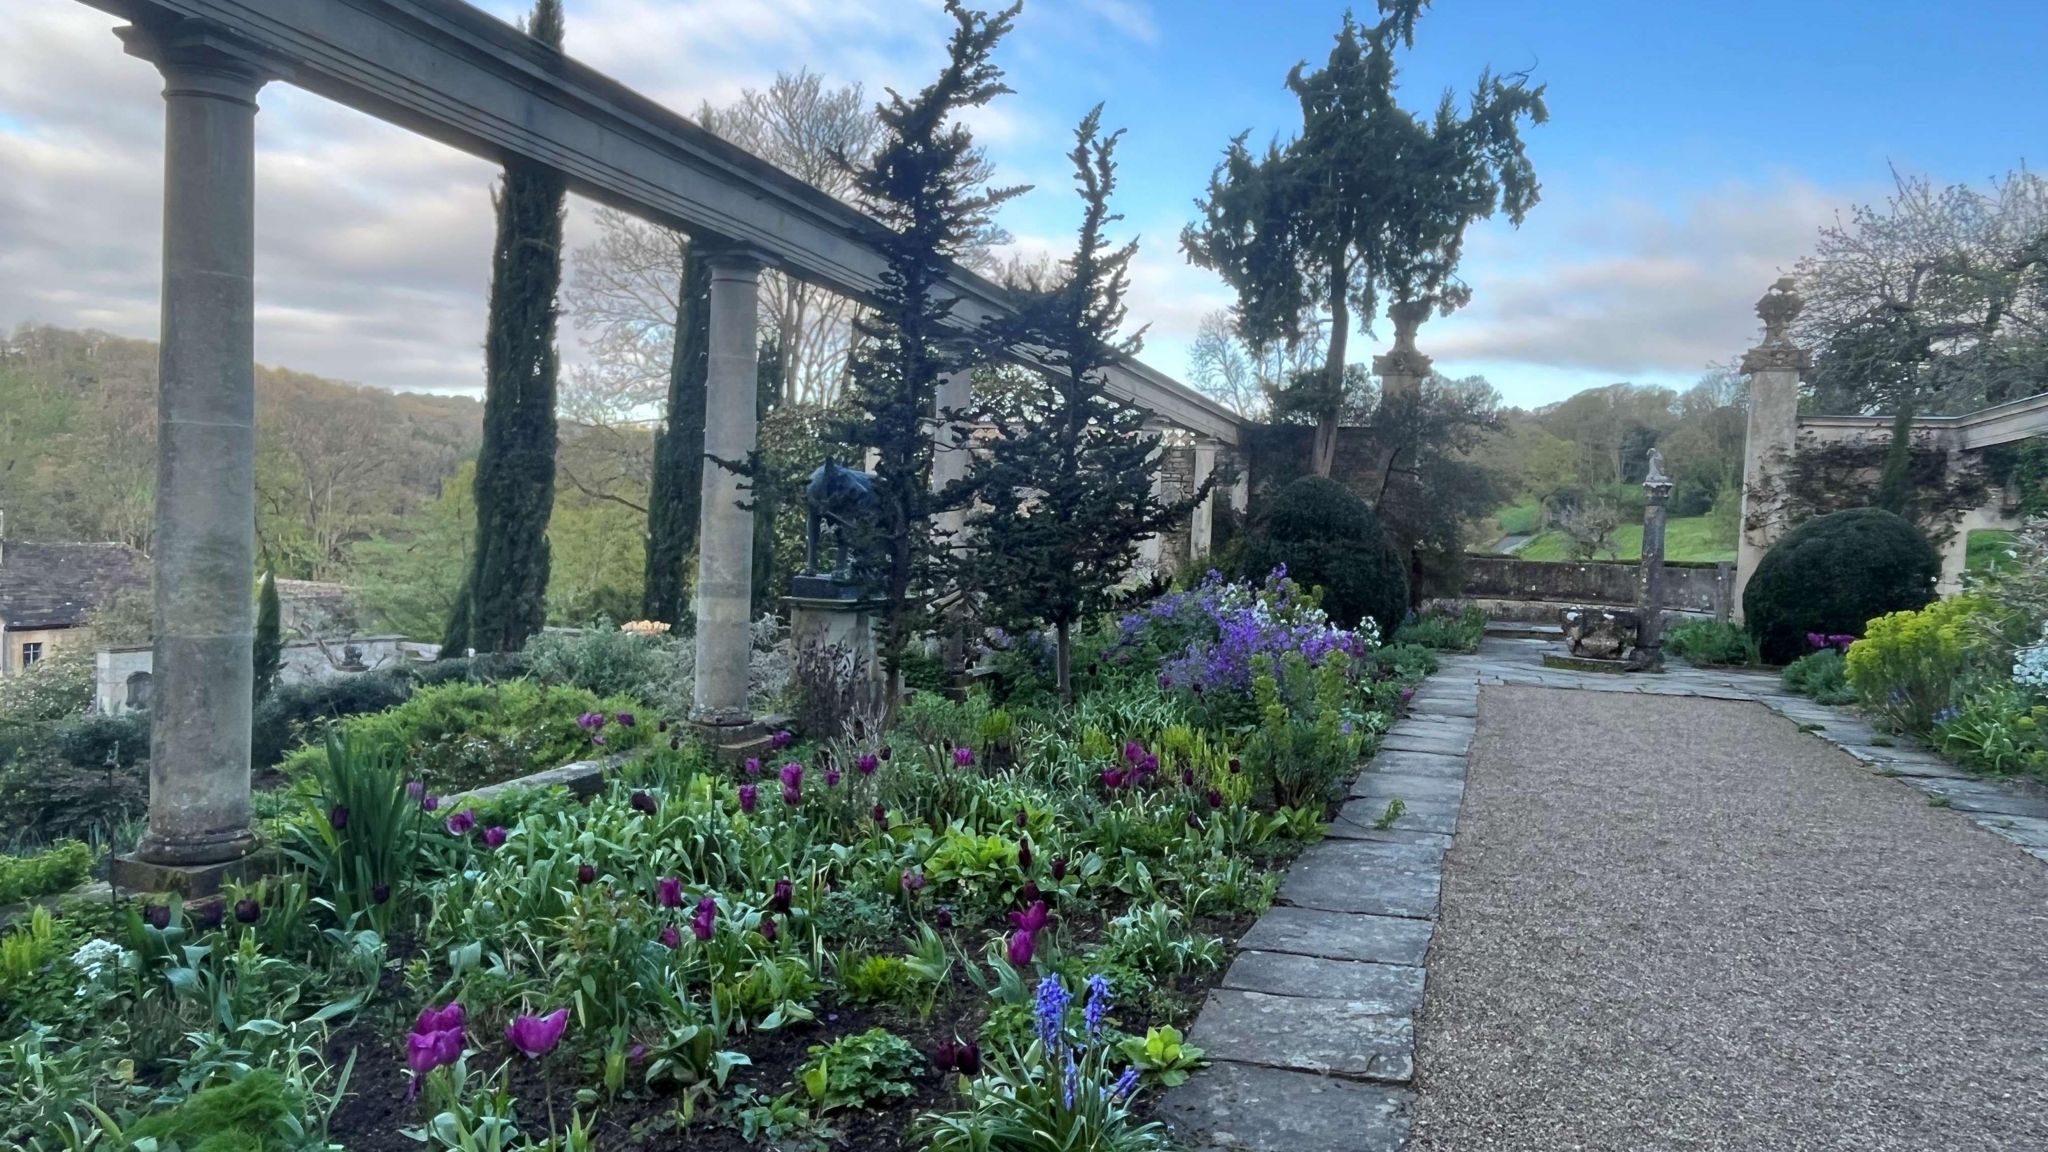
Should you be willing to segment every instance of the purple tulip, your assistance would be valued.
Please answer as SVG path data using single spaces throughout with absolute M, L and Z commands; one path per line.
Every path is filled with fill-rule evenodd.
M 418 1033 L 428 1033 L 450 1030 L 460 1031 L 466 1024 L 466 1013 L 460 1002 L 452 1002 L 441 1008 L 425 1008 L 418 1016 L 413 1030 Z
M 707 941 L 713 937 L 717 910 L 714 898 L 706 896 L 701 898 L 691 922 L 692 933 L 700 941 Z
M 1223 806 L 1224 798 L 1219 790 L 1212 788 L 1207 791 L 1205 798 L 1209 808 L 1213 809 L 1219 809 Z
M 953 759 L 956 766 L 965 767 L 973 765 L 975 761 L 975 755 L 972 748 L 963 745 L 954 749 Z
M 742 812 L 749 814 L 754 812 L 758 803 L 758 787 L 752 784 L 744 784 L 738 788 L 738 798 Z
M 1203 827 L 1198 815 L 1191 810 L 1186 817 L 1186 824 L 1188 828 L 1195 830 L 1199 830 Z
M 936 926 L 941 929 L 950 929 L 953 925 L 953 914 L 951 908 L 946 906 L 940 906 L 934 911 L 933 920 Z
M 801 804 L 801 792 L 798 785 L 790 783 L 785 783 L 781 790 L 784 803 L 789 806 L 793 807 Z
M 1009 919 L 1013 926 L 1022 932 L 1035 933 L 1043 929 L 1050 922 L 1050 915 L 1046 904 L 1041 900 L 1033 903 L 1026 909 L 1009 913 Z
M 780 750 L 791 745 L 794 740 L 793 734 L 786 730 L 779 730 L 770 737 L 770 749 L 775 750 Z
M 1019 903 L 1027 907 L 1042 900 L 1041 891 L 1035 881 L 1027 881 L 1019 891 L 1018 896 Z
M 437 796 L 429 794 L 421 798 L 420 805 L 423 810 L 430 813 L 436 811 L 440 805 L 441 799 Z
M 902 872 L 900 879 L 905 891 L 913 893 L 920 891 L 926 886 L 927 882 L 926 878 L 921 870 L 907 869 Z
M 564 1008 L 544 1016 L 519 1015 L 507 1026 L 506 1035 L 509 1042 L 528 1058 L 537 1058 L 552 1050 L 560 1042 L 567 1027 L 568 1011 Z
M 751 777 L 759 775 L 762 767 L 761 762 L 759 758 L 750 757 L 745 760 L 744 765 L 744 771 L 746 775 Z
M 675 751 L 680 749 L 680 736 L 672 736 L 670 743 L 670 750 Z
M 644 814 L 653 815 L 657 813 L 659 806 L 657 801 L 647 792 L 643 790 L 635 790 L 629 798 L 629 804 L 631 808 Z
M 629 1063 L 636 1066 L 644 1063 L 648 1055 L 648 1047 L 644 1044 L 636 1043 L 628 1050 L 627 1059 Z
M 627 712 L 621 712 L 616 714 L 616 722 L 623 727 L 635 727 L 636 721 L 633 713 Z
M 1123 751 L 1124 759 L 1128 762 L 1135 764 L 1144 756 L 1144 749 L 1141 743 L 1135 740 L 1126 741 Z
M 980 1055 L 977 1042 L 971 1041 L 961 1042 L 956 1039 L 941 1042 L 931 1053 L 931 1061 L 935 1069 L 943 1073 L 956 1072 L 964 1076 L 974 1076 L 979 1074 L 981 1065 Z
M 465 809 L 454 814 L 446 820 L 445 827 L 451 835 L 464 836 L 474 828 L 477 818 L 475 812 L 469 809 Z
M 660 944 L 672 950 L 679 947 L 681 939 L 679 931 L 674 925 L 665 925 L 658 934 L 657 939 Z
M 253 898 L 245 898 L 238 901 L 235 906 L 235 916 L 238 922 L 245 924 L 254 924 L 261 918 L 262 910 L 258 901 Z
M 657 728 L 657 732 L 666 733 L 669 729 L 669 721 L 665 718 L 658 721 Z
M 870 776 L 877 771 L 880 761 L 875 753 L 865 753 L 856 760 L 856 769 L 862 776 Z
M 788 879 L 778 879 L 774 884 L 768 907 L 773 912 L 787 914 L 791 909 L 793 897 L 793 882 Z
M 351 810 L 345 805 L 335 805 L 329 810 L 328 817 L 330 825 L 334 830 L 338 831 L 347 829 Z
M 779 780 L 786 787 L 794 785 L 800 787 L 804 773 L 804 767 L 800 762 L 791 761 L 783 765 L 779 772 Z
M 1017 856 L 1017 860 L 1020 870 L 1027 873 L 1031 871 L 1034 860 L 1034 857 L 1028 836 L 1020 839 Z
M 1191 768 L 1183 768 L 1181 775 L 1182 782 L 1184 787 L 1192 788 L 1195 784 L 1195 774 Z
M 879 829 L 886 832 L 889 828 L 889 822 L 886 810 L 882 805 L 878 804 L 873 807 L 871 815 Z
M 425 795 L 425 783 L 420 780 L 414 780 L 406 783 L 406 790 L 409 796 L 415 800 L 421 800 Z
M 1062 857 L 1055 857 L 1050 864 L 1050 875 L 1056 883 L 1064 880 L 1068 866 L 1067 860 Z
M 593 745 L 602 746 L 607 743 L 607 738 L 600 734 L 592 736 L 591 741 Z
M 1240 774 L 1242 770 L 1242 764 L 1240 759 L 1236 757 L 1232 757 L 1228 762 L 1228 772 L 1232 775 Z
M 195 907 L 193 920 L 196 926 L 203 930 L 211 930 L 219 928 L 224 922 L 226 907 L 224 902 L 218 900 Z
M 680 907 L 683 902 L 683 886 L 681 880 L 675 877 L 662 877 L 657 882 L 656 898 L 660 906 L 670 908 Z
M 1028 931 L 1017 931 L 1011 936 L 1006 951 L 1008 961 L 1014 966 L 1021 967 L 1030 963 L 1033 957 L 1035 948 L 1035 938 L 1033 933 Z
M 487 848 L 495 849 L 502 846 L 506 841 L 508 833 L 506 829 L 501 826 L 490 826 L 482 833 L 482 841 Z
M 596 712 L 586 712 L 578 717 L 576 722 L 579 727 L 587 731 L 596 732 L 602 729 L 606 723 L 606 718 L 603 714 Z
M 146 906 L 143 911 L 143 919 L 150 927 L 160 930 L 166 929 L 171 921 L 171 910 L 168 904 L 155 903 Z
M 779 930 L 777 922 L 772 916 L 764 916 L 759 929 L 765 941 L 773 944 L 779 936 Z
M 883 745 L 876 754 L 881 762 L 888 762 L 892 756 L 892 748 L 887 745 Z
M 1162 673 L 1158 678 L 1158 687 L 1163 690 L 1171 689 L 1172 685 L 1172 680 L 1170 676 Z
M 1019 808 L 1016 813 L 1014 819 L 1015 826 L 1020 829 L 1027 827 L 1028 821 L 1028 815 L 1025 809 Z
M 1103 770 L 1100 775 L 1101 782 L 1106 789 L 1115 790 L 1121 788 L 1125 782 L 1125 774 L 1123 770 L 1112 768 Z
M 415 1077 L 409 1095 L 417 1093 L 419 1079 L 435 1068 L 453 1064 L 460 1059 L 464 1043 L 463 1031 L 459 1027 L 443 1030 L 414 1031 L 407 1035 L 407 1062 Z
M 841 773 L 836 769 L 828 769 L 825 775 L 825 780 L 827 787 L 836 787 L 840 782 L 842 778 Z
M 372 891 L 372 899 L 375 904 L 380 905 L 387 903 L 392 893 L 391 886 L 387 883 L 380 883 L 373 886 Z
M 577 871 L 577 878 L 579 885 L 588 885 L 594 882 L 597 877 L 597 871 L 593 864 L 587 863 L 581 863 Z

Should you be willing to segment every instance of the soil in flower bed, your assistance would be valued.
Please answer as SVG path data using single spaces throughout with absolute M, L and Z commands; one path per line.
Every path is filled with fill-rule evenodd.
M 770 1099 L 792 1089 L 811 1047 L 878 1026 L 886 1027 L 927 1055 L 946 1039 L 977 1037 L 993 1001 L 955 968 L 950 985 L 927 1021 L 897 1010 L 820 1005 L 815 1021 L 728 1038 L 729 1046 L 748 1055 L 753 1062 L 736 1070 L 720 1101 L 747 1087 Z M 425 1122 L 422 1105 L 408 1098 L 409 1077 L 401 1043 L 392 1041 L 390 1031 L 360 1022 L 333 1035 L 327 1057 L 337 1065 L 358 1049 L 348 1094 L 334 1112 L 329 1136 L 354 1152 L 417 1152 L 422 1146 L 401 1131 Z M 714 1152 L 763 1148 L 765 1143 L 745 1141 L 736 1126 L 706 1121 L 719 1105 L 700 1106 L 697 1122 L 684 1134 L 671 1125 L 677 1097 L 644 1090 L 581 1108 L 596 1147 L 605 1150 L 686 1147 Z M 928 1068 L 915 1079 L 916 1094 L 862 1110 L 848 1109 L 828 1114 L 832 1148 L 874 1152 L 914 1148 L 910 1130 L 918 1116 L 954 1106 L 953 1077 Z M 513 1057 L 509 1085 L 524 1134 L 544 1137 L 552 1114 L 556 1129 L 565 1130 L 578 1107 L 576 1091 L 595 1082 L 595 1071 L 580 1066 L 564 1053 L 532 1062 Z M 1146 1027 L 1171 1023 L 1184 1029 L 1228 964 L 1227 960 L 1213 972 L 1185 976 L 1169 986 L 1186 1015 L 1161 1021 L 1118 1018 L 1125 1030 L 1142 1036 Z M 1223 937 L 1231 953 L 1256 917 L 1200 918 L 1190 928 L 1196 934 Z M 494 1069 L 504 1047 L 478 1035 L 485 1052 L 472 1058 L 473 1068 Z M 1097 922 L 1075 932 L 1077 947 L 1101 928 Z M 1156 1093 L 1139 1099 L 1140 1112 L 1147 1110 Z

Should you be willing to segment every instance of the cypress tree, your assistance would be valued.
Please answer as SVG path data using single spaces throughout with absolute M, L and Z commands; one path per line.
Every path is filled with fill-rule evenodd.
M 666 424 L 655 444 L 649 507 L 649 526 L 642 614 L 647 619 L 668 622 L 678 630 L 691 626 L 687 566 L 695 547 L 700 518 L 708 351 L 710 269 L 693 243 L 686 252 L 668 394 Z
M 967 584 L 984 595 L 983 612 L 994 622 L 1016 630 L 1052 624 L 1056 640 L 1057 683 L 1063 699 L 1072 701 L 1071 629 L 1104 606 L 1136 558 L 1139 541 L 1165 530 L 1206 495 L 1215 478 L 1185 500 L 1165 505 L 1153 493 L 1159 437 L 1144 430 L 1145 412 L 1114 401 L 1107 393 L 1106 367 L 1137 352 L 1141 340 L 1119 336 L 1134 242 L 1111 248 L 1104 227 L 1119 218 L 1107 206 L 1115 185 L 1114 147 L 1122 132 L 1099 136 L 1100 105 L 1080 123 L 1072 153 L 1085 214 L 1066 280 L 1027 302 L 1016 330 L 1008 333 L 1016 344 L 1042 349 L 1049 371 L 1036 373 L 983 412 L 1000 433 L 974 462 L 964 485 L 978 496 L 981 508 L 963 552 Z
M 558 365 L 556 340 L 566 182 L 558 171 L 518 157 L 507 161 L 501 186 L 494 195 L 497 220 L 486 344 L 486 403 L 475 485 L 477 536 L 470 568 L 451 617 L 442 649 L 454 655 L 467 648 L 490 652 L 514 652 L 544 626 L 550 561 L 546 530 L 554 499 L 557 437 L 555 407 Z M 536 40 L 559 51 L 563 41 L 562 0 L 537 0 L 527 30 Z
M 756 618 L 773 609 L 779 594 L 775 566 L 776 521 L 790 493 L 785 491 L 791 482 L 806 483 L 809 477 L 776 476 L 774 468 L 758 467 L 750 478 L 754 539 L 752 558 L 752 613 Z M 757 349 L 757 421 L 764 421 L 783 396 L 785 365 L 782 345 L 778 334 L 772 329 L 761 336 Z
M 257 613 L 253 643 L 254 698 L 259 701 L 269 694 L 276 682 L 281 666 L 281 606 L 273 571 L 266 570 L 259 584 Z

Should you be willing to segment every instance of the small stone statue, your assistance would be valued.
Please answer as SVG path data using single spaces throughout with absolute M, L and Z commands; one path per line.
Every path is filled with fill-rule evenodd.
M 811 474 L 806 490 L 807 511 L 806 575 L 827 575 L 821 568 L 821 536 L 828 525 L 832 530 L 838 554 L 829 574 L 836 581 L 846 581 L 851 579 L 851 555 L 847 537 L 847 530 L 863 518 L 871 516 L 877 506 L 873 474 L 842 465 L 829 458 Z
M 1643 482 L 1646 487 L 1657 485 L 1668 485 L 1672 482 L 1663 469 L 1663 462 L 1660 450 L 1651 447 L 1648 454 L 1647 472 Z

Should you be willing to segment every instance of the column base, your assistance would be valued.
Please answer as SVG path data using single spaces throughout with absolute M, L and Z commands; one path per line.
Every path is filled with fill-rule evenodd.
M 228 882 L 244 882 L 276 870 L 279 862 L 278 853 L 266 847 L 258 847 L 252 835 L 247 851 L 234 859 L 201 863 L 167 863 L 145 859 L 140 851 L 133 855 L 113 857 L 109 865 L 109 882 L 117 889 L 135 892 L 176 894 L 189 901 L 217 895 Z
M 728 722 L 694 717 L 690 724 L 695 733 L 709 745 L 715 761 L 728 765 L 739 764 L 751 757 L 766 758 L 772 750 L 770 746 L 775 732 L 794 728 L 794 723 L 791 717 L 778 714 L 744 718 Z

